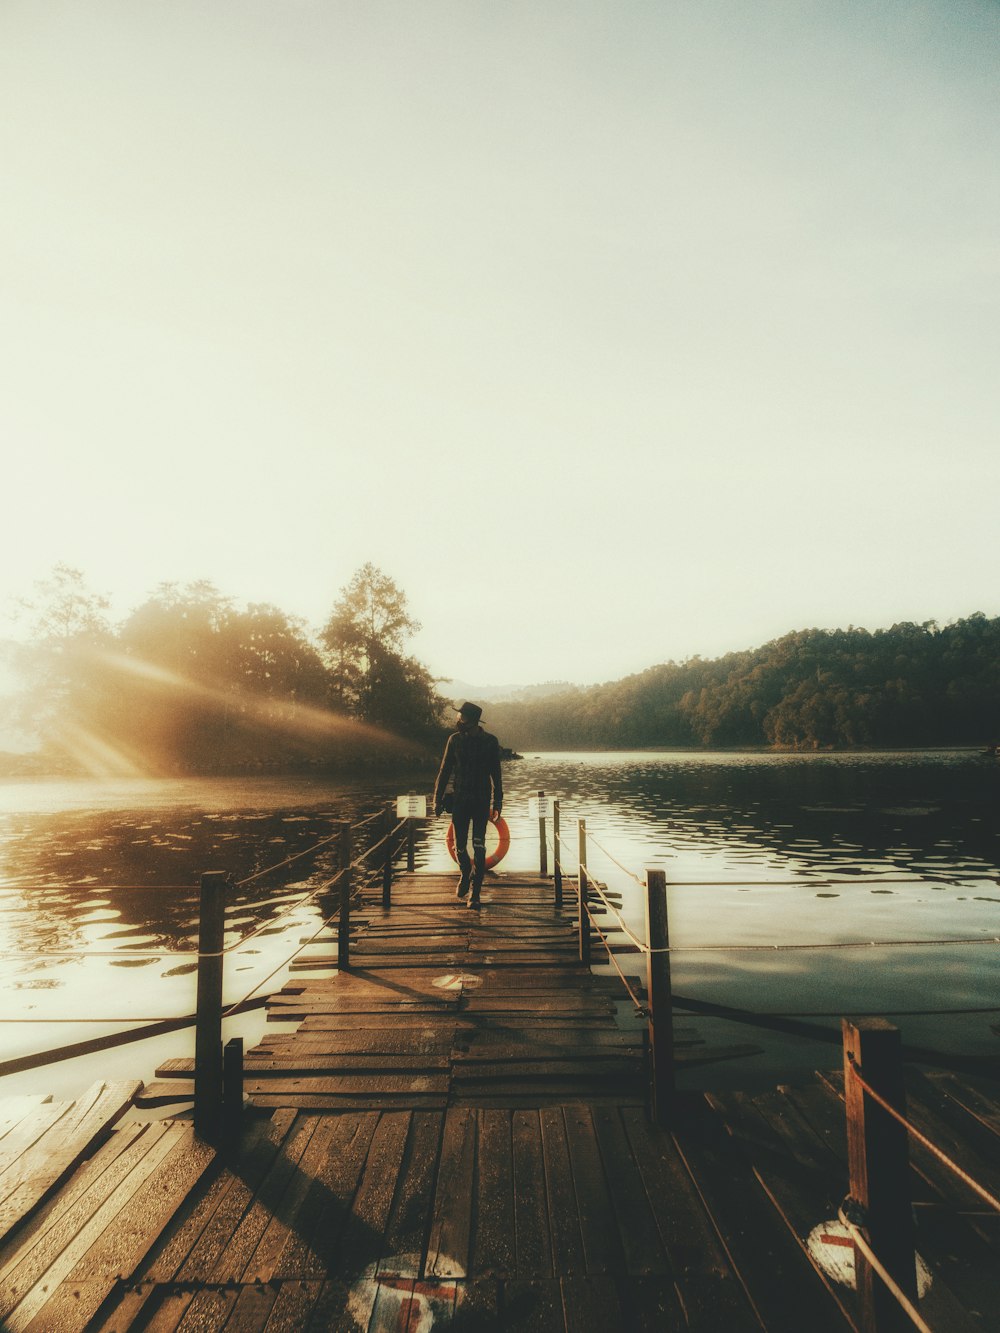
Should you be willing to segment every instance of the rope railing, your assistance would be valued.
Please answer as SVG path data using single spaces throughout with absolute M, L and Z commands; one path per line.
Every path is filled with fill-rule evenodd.
M 895 1120 L 918 1142 L 948 1168 L 970 1189 L 993 1209 L 1000 1213 L 1000 1200 L 976 1180 L 905 1117 L 864 1078 L 855 1061 L 853 1054 L 848 1052 L 845 1067 L 864 1091 L 870 1097 Z
M 619 964 L 614 954 L 610 943 L 587 904 L 585 902 L 584 907 L 591 925 L 600 939 L 607 953 L 610 964 L 618 975 L 633 1004 L 635 1015 L 639 1017 L 648 1017 L 648 1011 L 639 998 Z
M 1000 935 L 984 935 L 970 937 L 944 937 L 928 939 L 787 942 L 754 944 L 746 943 L 703 944 L 667 946 L 659 952 L 675 953 L 740 952 L 770 952 L 888 948 L 906 948 L 936 946 L 967 946 L 987 944 L 1000 944 Z M 589 887 L 597 892 L 607 910 L 616 917 L 621 931 L 642 954 L 650 953 L 649 945 L 630 928 L 618 908 L 605 894 L 601 882 L 587 873 Z M 621 862 L 588 830 L 588 848 L 592 843 L 618 868 L 641 887 L 645 889 L 645 881 Z M 670 880 L 669 888 L 724 885 L 740 881 L 680 881 Z M 800 881 L 753 881 L 754 884 L 797 886 Z M 810 882 L 810 886 L 844 883 L 853 885 L 854 880 L 826 880 Z M 879 879 L 879 882 L 922 882 Z M 555 855 L 555 844 L 549 839 Z M 583 868 L 589 872 L 586 861 Z
M 34 1017 L 2 1017 L 0 1023 L 120 1025 L 133 1024 L 124 1032 L 105 1033 L 101 1037 L 0 1062 L 0 1074 L 17 1072 L 176 1030 L 193 1025 L 201 1027 L 200 970 L 204 965 L 216 969 L 221 982 L 221 969 L 225 956 L 244 947 L 251 941 L 308 905 L 313 899 L 343 882 L 343 877 L 356 871 L 372 880 L 374 873 L 367 864 L 377 851 L 390 848 L 393 840 L 406 825 L 406 820 L 397 822 L 386 834 L 306 894 L 298 891 L 272 899 L 282 905 L 278 912 L 230 944 L 221 945 L 226 912 L 246 912 L 248 903 L 220 903 L 214 929 L 218 931 L 219 947 L 96 950 L 88 951 L 54 949 L 25 951 L 14 958 L 105 957 L 115 961 L 183 957 L 199 963 L 199 1010 L 198 1014 L 149 1017 L 128 1016 Z M 262 1005 L 270 998 L 256 993 L 295 960 L 339 915 L 343 933 L 351 905 L 360 901 L 366 884 L 359 884 L 354 893 L 342 899 L 337 911 L 325 917 L 311 935 L 255 983 L 242 998 L 224 1009 L 217 1010 L 217 1021 Z M 228 886 L 239 888 L 327 847 L 345 833 L 344 828 L 285 859 Z M 346 827 L 351 832 L 387 817 L 385 808 Z M 225 883 L 224 875 L 202 877 L 201 891 L 203 895 L 207 878 Z M 103 891 L 100 885 L 78 886 L 95 894 Z M 194 893 L 192 885 L 174 887 Z M 163 886 L 136 886 L 162 891 Z
M 849 1205 L 842 1204 L 838 1210 L 838 1218 L 845 1227 L 854 1243 L 874 1269 L 887 1289 L 913 1323 L 920 1333 L 934 1333 L 930 1326 L 924 1321 L 913 1302 L 896 1281 L 882 1263 L 869 1243 L 862 1230 L 851 1218 Z
M 222 1015 L 223 1019 L 230 1017 L 242 1011 L 243 1008 L 259 989 L 290 964 L 339 916 L 340 907 L 337 912 L 333 913 L 322 922 L 319 927 L 286 958 L 276 967 L 264 977 L 259 980 L 242 999 L 224 1010 Z M 350 900 L 352 904 L 361 900 L 360 890 L 356 890 L 351 896 Z

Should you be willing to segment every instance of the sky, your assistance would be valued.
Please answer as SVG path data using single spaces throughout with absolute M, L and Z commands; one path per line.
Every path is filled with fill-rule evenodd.
M 756 646 L 789 630 L 1000 614 L 997 543 L 1000 226 L 1000 6 L 993 0 L 452 0 L 5 0 L 0 10 L 0 152 L 6 189 L 0 216 L 0 410 L 5 511 L 0 528 L 0 602 L 5 608 L 60 562 L 79 568 L 122 618 L 163 581 L 210 580 L 240 604 L 269 601 L 319 627 L 356 568 L 371 560 L 398 582 L 423 627 L 409 647 L 437 676 L 484 684 L 611 680 L 662 661 Z

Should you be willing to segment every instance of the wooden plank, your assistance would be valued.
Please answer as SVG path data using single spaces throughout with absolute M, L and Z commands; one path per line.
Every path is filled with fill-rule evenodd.
M 513 1153 L 511 1112 L 499 1109 L 478 1110 L 477 1177 L 475 1235 L 469 1271 L 471 1277 L 512 1277 L 515 1273 L 515 1230 Z
M 283 1219 L 287 1217 L 289 1205 L 284 1197 L 289 1194 L 292 1207 L 297 1197 L 294 1186 L 299 1175 L 299 1164 L 317 1127 L 317 1117 L 298 1116 L 254 1190 L 224 1249 L 203 1279 L 214 1284 L 236 1282 L 250 1263 L 272 1219 L 277 1215 Z
M 543 1107 L 539 1113 L 548 1197 L 549 1220 L 554 1272 L 558 1277 L 585 1273 L 585 1257 L 565 1125 L 561 1107 Z
M 751 1165 L 717 1117 L 701 1101 L 695 1114 L 690 1109 L 673 1125 L 673 1137 L 683 1163 L 690 1174 L 763 1325 L 774 1333 L 802 1333 L 802 1312 L 807 1310 L 810 1333 L 848 1333 L 852 1327 L 841 1308 L 830 1299 L 824 1286 L 759 1185 Z
M 608 1277 L 575 1277 L 561 1279 L 561 1290 L 566 1333 L 614 1333 L 618 1329 L 623 1333 L 633 1333 L 626 1322 L 615 1281 Z
M 1000 1137 L 1000 1104 L 989 1096 L 980 1088 L 974 1087 L 967 1078 L 960 1078 L 954 1074 L 934 1071 L 927 1074 L 929 1080 L 966 1111 L 996 1135 Z
M 246 1151 L 240 1154 L 238 1173 L 227 1169 L 224 1174 L 227 1186 L 208 1217 L 193 1239 L 196 1243 L 179 1264 L 173 1277 L 182 1282 L 206 1282 L 223 1255 L 246 1210 L 250 1205 L 260 1184 L 280 1150 L 295 1121 L 294 1111 L 279 1111 L 267 1125 L 259 1138 L 251 1139 Z
M 375 1131 L 341 1245 L 339 1264 L 341 1272 L 375 1272 L 378 1261 L 385 1255 L 384 1238 L 411 1123 L 411 1114 L 406 1111 L 390 1111 L 382 1113 Z
M 321 1278 L 334 1268 L 357 1189 L 380 1118 L 378 1112 L 366 1111 L 326 1117 L 311 1141 L 308 1164 L 309 1184 L 304 1198 L 298 1205 L 293 1226 L 277 1257 L 272 1260 L 274 1278 Z M 251 1261 L 245 1276 L 263 1277 L 264 1270 Z M 325 1148 L 316 1159 L 312 1160 L 311 1151 Z M 328 1146 L 323 1137 L 329 1127 L 330 1136 Z
M 356 1111 L 394 1111 L 414 1109 L 432 1110 L 445 1108 L 448 1104 L 448 1097 L 444 1094 L 394 1094 L 372 1095 L 361 1093 L 337 1094 L 322 1094 L 302 1093 L 293 1097 L 287 1094 L 276 1096 L 263 1094 L 255 1095 L 253 1099 L 254 1107 L 259 1110 L 274 1110 L 289 1108 L 299 1111 L 329 1111 L 342 1113 Z
M 333 1117 L 315 1117 L 299 1116 L 294 1132 L 305 1136 L 300 1155 L 294 1161 L 295 1169 L 290 1182 L 279 1198 L 269 1199 L 269 1215 L 257 1241 L 241 1267 L 233 1268 L 236 1275 L 242 1282 L 272 1282 L 280 1259 L 296 1229 L 299 1214 L 316 1179 L 316 1173 L 331 1147 L 337 1125 Z
M 0 1327 L 27 1292 L 37 1283 L 66 1247 L 145 1155 L 155 1141 L 167 1132 L 167 1124 L 155 1126 L 135 1124 L 115 1130 L 107 1142 L 72 1178 L 65 1188 L 33 1218 L 6 1249 L 6 1261 L 0 1269 Z
M 625 1262 L 624 1270 L 631 1275 L 667 1274 L 670 1270 L 643 1184 L 641 1172 L 633 1153 L 617 1107 L 593 1107 L 591 1114 L 613 1204 Z
M 302 1029 L 294 1038 L 281 1034 L 268 1034 L 248 1053 L 249 1059 L 265 1059 L 282 1052 L 300 1052 L 305 1056 L 313 1055 L 394 1054 L 411 1053 L 415 1055 L 446 1053 L 450 1048 L 454 1033 L 454 1024 L 449 1021 L 435 1026 L 394 1025 L 390 1028 L 351 1028 L 346 1030 L 311 1032 Z M 161 1066 L 161 1076 L 168 1076 Z
M 432 1208 L 435 1177 L 442 1139 L 444 1123 L 444 1111 L 415 1111 L 412 1117 L 398 1182 L 386 1230 L 385 1250 L 392 1260 L 388 1262 L 383 1256 L 378 1265 L 378 1272 L 390 1271 L 396 1274 L 416 1278 L 422 1273 Z
M 253 1333 L 266 1327 L 267 1333 L 299 1333 L 308 1326 L 312 1327 L 311 1316 L 317 1306 L 322 1290 L 322 1284 L 317 1280 L 290 1280 L 282 1282 L 274 1295 L 273 1303 L 265 1323 L 259 1322 L 253 1325 Z M 244 1333 L 244 1329 L 234 1323 L 236 1310 L 225 1327 L 227 1333 Z M 275 1289 L 263 1288 L 248 1288 L 244 1295 L 254 1291 L 267 1291 Z M 245 1333 L 252 1333 L 249 1324 Z
M 464 1278 L 468 1273 L 472 1227 L 474 1176 L 476 1157 L 477 1125 L 475 1113 L 467 1108 L 454 1108 L 446 1113 L 425 1270 L 429 1276 L 444 1278 Z
M 226 1333 L 257 1333 L 264 1328 L 273 1311 L 279 1292 L 277 1287 L 253 1285 L 241 1288 L 232 1306 L 231 1312 L 224 1326 Z
M 794 1160 L 810 1169 L 816 1194 L 829 1199 L 838 1195 L 842 1178 L 841 1167 L 827 1145 L 814 1134 L 808 1122 L 798 1112 L 788 1096 L 780 1090 L 774 1094 L 745 1100 L 753 1104 Z M 944 1281 L 939 1277 L 924 1295 L 920 1303 L 923 1316 L 932 1327 L 946 1328 L 957 1333 L 971 1332 L 975 1325 Z M 795 1193 L 785 1188 L 782 1197 L 789 1209 L 785 1219 L 807 1254 L 809 1207 L 797 1214 L 793 1211 L 797 1203 Z M 907 1114 L 914 1114 L 915 1104 L 911 1102 Z M 832 1218 L 836 1216 L 835 1210 L 827 1215 Z
M 689 1327 L 685 1312 L 679 1300 L 672 1278 L 664 1277 L 633 1277 L 620 1284 L 619 1290 L 623 1303 L 625 1318 L 625 1326 L 629 1333 L 684 1333 Z
M 0 1100 L 0 1152 L 5 1151 L 4 1137 L 25 1120 L 36 1113 L 43 1105 L 53 1103 L 52 1094 L 28 1094 L 8 1097 Z
M 625 1261 L 611 1197 L 605 1175 L 590 1109 L 585 1106 L 567 1106 L 563 1111 L 578 1209 L 588 1276 L 625 1272 Z
M 9 1163 L 0 1180 L 0 1239 L 24 1223 L 26 1219 L 107 1133 L 128 1108 L 141 1085 L 141 1080 L 112 1082 L 97 1081 L 15 1161 Z
M 148 1250 L 214 1156 L 213 1150 L 202 1144 L 199 1152 L 190 1126 L 170 1125 L 162 1136 L 150 1140 L 150 1149 L 45 1271 L 44 1275 L 20 1301 L 10 1321 L 12 1328 L 30 1328 L 42 1333 L 65 1327 L 83 1327 L 101 1306 L 122 1270 L 131 1271 Z
M 920 1255 L 943 1280 L 967 1309 L 980 1310 L 991 1306 L 995 1298 L 997 1265 L 1000 1260 L 1000 1234 L 994 1217 L 983 1219 L 961 1216 L 953 1209 L 944 1205 L 940 1195 L 915 1169 L 911 1169 L 912 1193 L 917 1230 L 916 1247 Z M 825 1083 L 818 1081 L 806 1088 L 782 1088 L 781 1093 L 829 1147 L 844 1173 L 847 1167 L 843 1103 Z
M 512 1115 L 512 1132 L 514 1203 L 514 1229 L 516 1260 L 516 1276 L 520 1278 L 552 1277 L 553 1273 L 551 1240 L 549 1230 L 541 1130 L 538 1110 L 515 1110 Z
M 174 1078 L 167 1080 L 156 1080 L 143 1086 L 142 1090 L 136 1095 L 135 1104 L 139 1109 L 153 1109 L 192 1101 L 194 1097 L 194 1080 L 183 1080 Z
M 517 1280 L 504 1283 L 502 1312 L 500 1318 L 500 1327 L 507 1333 L 554 1333 L 565 1328 L 561 1288 L 558 1280 L 528 1281 Z
M 544 1058 L 526 1060 L 516 1059 L 455 1059 L 453 1076 L 456 1081 L 474 1081 L 500 1078 L 510 1080 L 526 1078 L 556 1081 L 561 1080 L 617 1081 L 627 1084 L 644 1076 L 644 1062 L 625 1055 L 601 1058 L 586 1053 L 575 1059 L 562 1058 L 558 1059 Z
M 496 1280 L 483 1279 L 470 1281 L 455 1281 L 456 1300 L 452 1326 L 456 1333 L 482 1333 L 486 1330 L 499 1330 L 499 1284 Z
M 759 1333 L 759 1326 L 743 1290 L 717 1238 L 716 1232 L 694 1189 L 669 1135 L 649 1122 L 644 1111 L 624 1109 L 621 1116 L 634 1154 L 640 1163 L 643 1183 L 674 1277 L 690 1328 L 712 1333 L 723 1328 L 729 1333 L 753 1329 Z
M 373 1096 L 391 1094 L 446 1094 L 450 1085 L 447 1074 L 433 1073 L 382 1074 L 368 1073 L 349 1075 L 286 1076 L 277 1072 L 264 1079 L 255 1076 L 245 1077 L 244 1090 L 256 1099 L 258 1094 L 274 1098 L 285 1096 L 293 1098 L 303 1095 L 324 1095 L 345 1094 Z

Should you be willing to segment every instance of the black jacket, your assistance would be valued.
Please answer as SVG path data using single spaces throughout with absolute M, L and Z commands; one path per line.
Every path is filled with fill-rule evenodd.
M 434 788 L 434 806 L 436 812 L 440 811 L 449 781 L 453 779 L 453 791 L 456 802 L 482 809 L 501 809 L 503 798 L 499 745 L 497 738 L 478 726 L 472 731 L 455 730 L 448 738 Z

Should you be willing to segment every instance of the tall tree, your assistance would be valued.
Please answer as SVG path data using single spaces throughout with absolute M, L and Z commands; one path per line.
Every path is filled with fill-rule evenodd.
M 335 701 L 359 719 L 413 736 L 427 735 L 439 729 L 442 703 L 424 666 L 402 652 L 405 641 L 421 627 L 408 611 L 406 595 L 389 576 L 369 562 L 361 567 L 341 593 L 320 636 L 331 656 L 331 681 Z

